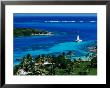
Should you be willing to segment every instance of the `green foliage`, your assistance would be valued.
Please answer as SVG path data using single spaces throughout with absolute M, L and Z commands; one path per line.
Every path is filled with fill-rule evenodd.
M 94 57 L 91 61 L 91 67 L 93 68 L 97 68 L 97 57 Z
M 41 55 L 34 57 L 36 58 L 31 58 L 33 57 L 29 54 L 28 54 L 24 57 L 23 58 L 20 64 L 19 65 L 15 65 L 14 68 L 14 74 L 17 75 L 19 75 L 16 73 L 20 70 L 18 69 L 23 69 L 25 71 L 30 73 L 26 75 L 96 75 L 97 73 L 97 58 L 95 55 L 92 59 L 91 57 L 91 61 L 84 61 L 80 58 L 76 59 L 78 60 L 74 59 L 73 61 L 65 56 L 69 55 L 67 53 L 63 53 L 57 56 L 53 55 Z M 51 64 L 48 64 L 44 65 L 44 63 L 45 61 L 49 63 Z M 38 65 L 35 65 L 35 63 L 38 63 Z
M 42 30 L 35 29 L 29 28 L 15 28 L 14 31 L 14 37 L 25 36 L 31 36 L 33 34 L 40 34 L 38 33 L 43 34 L 41 33 L 46 34 L 49 32 Z
M 18 70 L 20 67 L 19 65 L 15 65 L 14 68 L 14 75 L 16 75 Z
M 80 75 L 85 75 L 89 74 L 85 71 L 77 73 Z

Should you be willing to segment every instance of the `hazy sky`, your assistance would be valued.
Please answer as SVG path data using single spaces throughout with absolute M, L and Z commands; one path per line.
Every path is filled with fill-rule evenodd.
M 14 16 L 97 16 L 97 14 L 95 13 L 14 13 Z

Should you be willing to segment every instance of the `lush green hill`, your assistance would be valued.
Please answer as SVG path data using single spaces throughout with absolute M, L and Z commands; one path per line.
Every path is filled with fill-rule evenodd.
M 25 36 L 39 35 L 44 35 L 51 34 L 51 32 L 41 30 L 37 29 L 27 28 L 15 28 L 14 31 L 14 37 Z

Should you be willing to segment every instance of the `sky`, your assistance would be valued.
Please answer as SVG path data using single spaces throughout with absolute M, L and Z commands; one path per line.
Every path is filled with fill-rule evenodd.
M 14 13 L 14 16 L 97 16 L 97 14 L 95 13 Z

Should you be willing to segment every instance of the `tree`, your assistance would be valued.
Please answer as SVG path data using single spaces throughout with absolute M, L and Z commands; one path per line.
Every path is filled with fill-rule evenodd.
M 16 75 L 20 67 L 20 65 L 15 65 L 14 68 L 14 75 Z
M 91 61 L 91 67 L 96 68 L 97 68 L 97 57 L 96 56 L 92 58 Z
M 29 71 L 30 68 L 30 71 L 34 63 L 32 61 L 32 56 L 29 54 L 28 53 L 26 57 L 23 57 L 21 64 L 20 64 L 22 68 L 26 71 Z
M 65 55 L 59 55 L 56 60 L 56 65 L 60 68 L 65 69 L 69 66 L 67 65 L 71 63 L 71 60 L 69 59 L 67 59 L 66 60 Z

